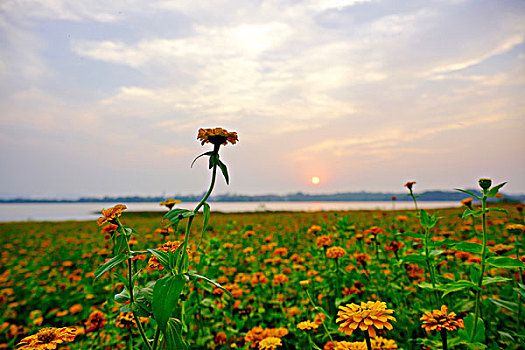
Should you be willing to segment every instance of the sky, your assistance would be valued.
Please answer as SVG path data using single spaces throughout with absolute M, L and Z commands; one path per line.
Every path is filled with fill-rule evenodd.
M 525 97 L 525 1 L 442 0 L 400 1 L 362 0 L 216 0 L 212 1 L 124 0 L 2 0 L 0 4 L 0 196 L 65 197 L 77 196 L 198 194 L 206 190 L 211 179 L 206 160 L 200 160 L 190 169 L 192 158 L 210 149 L 196 141 L 198 128 L 222 127 L 238 133 L 239 143 L 221 148 L 221 157 L 231 173 L 229 187 L 219 178 L 215 194 L 322 193 L 365 191 L 404 191 L 403 183 L 416 180 L 415 192 L 432 189 L 476 188 L 479 177 L 490 177 L 497 183 L 508 181 L 503 192 L 525 194 Z M 310 181 L 315 175 L 321 180 L 315 185 Z

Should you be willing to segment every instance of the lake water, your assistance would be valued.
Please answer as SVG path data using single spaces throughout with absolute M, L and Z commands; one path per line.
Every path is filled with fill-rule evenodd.
M 0 222 L 17 221 L 39 221 L 96 220 L 100 215 L 101 209 L 113 206 L 118 203 L 27 203 L 13 204 L 0 204 Z M 384 202 L 374 201 L 372 202 L 214 202 L 210 203 L 211 210 L 221 212 L 249 212 L 272 211 L 316 211 L 339 210 L 372 210 L 376 209 L 387 210 L 392 210 L 392 201 Z M 165 212 L 166 208 L 162 207 L 157 203 L 126 203 L 129 211 L 154 211 Z M 418 206 L 425 209 L 459 207 L 459 202 L 423 202 L 418 202 Z M 414 209 L 413 202 L 403 202 L 397 201 L 394 209 Z M 197 204 L 188 202 L 177 205 L 177 207 L 191 209 Z

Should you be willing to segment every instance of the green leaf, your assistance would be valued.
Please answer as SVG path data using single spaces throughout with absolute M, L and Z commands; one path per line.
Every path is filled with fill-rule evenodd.
M 475 314 L 471 313 L 464 318 L 464 323 L 465 329 L 458 329 L 458 333 L 460 337 L 469 343 L 473 342 L 476 343 L 483 343 L 485 340 L 485 326 L 483 320 L 479 317 L 478 320 L 476 329 L 476 333 L 472 340 Z
M 176 208 L 178 209 L 173 209 L 168 212 L 163 218 L 164 220 L 167 219 L 175 225 L 176 224 L 181 220 L 188 217 L 193 216 L 196 214 L 192 211 L 186 209 L 182 209 Z
M 201 235 L 199 239 L 199 241 L 197 245 L 197 249 L 199 248 L 203 237 L 207 228 L 210 215 L 210 207 L 208 203 L 204 202 L 203 205 L 203 223 Z
M 480 276 L 480 272 L 476 265 L 471 265 L 469 269 L 470 274 L 470 278 L 472 282 L 477 283 L 479 282 Z
M 420 221 L 421 225 L 425 228 L 429 228 L 431 220 L 430 217 L 427 212 L 423 209 L 421 209 L 420 212 Z
M 465 280 L 460 280 L 443 286 L 442 290 L 444 291 L 443 295 L 441 296 L 443 297 L 450 293 L 458 291 L 469 288 L 479 289 L 477 285 L 474 282 Z
M 426 261 L 426 257 L 424 255 L 412 254 L 411 255 L 407 255 L 402 259 L 403 263 L 418 262 L 422 262 Z
M 454 189 L 456 190 L 467 194 L 479 200 L 482 200 L 482 198 L 478 196 L 474 193 L 470 191 L 466 190 L 458 189 Z
M 194 159 L 191 164 L 190 168 L 192 168 L 197 159 L 198 159 L 203 156 L 211 156 L 213 153 L 213 151 L 208 151 L 210 152 L 206 152 L 202 154 L 201 154 Z
M 510 281 L 511 279 L 509 278 L 498 276 L 494 277 L 484 277 L 482 285 L 484 286 L 489 284 L 496 283 L 500 283 Z
M 491 257 L 486 260 L 486 263 L 492 266 L 500 268 L 512 269 L 517 268 L 525 268 L 525 265 L 521 260 L 508 257 Z
M 474 210 L 466 209 L 463 214 L 462 217 L 463 220 L 467 218 L 469 216 L 479 217 L 483 215 L 483 212 L 480 210 L 472 211 Z
M 152 255 L 156 257 L 161 265 L 168 271 L 172 271 L 172 269 L 170 265 L 170 256 L 171 255 L 166 252 L 160 250 L 154 249 L 147 249 Z
M 95 280 L 102 276 L 105 273 L 113 268 L 117 266 L 129 258 L 130 257 L 126 254 L 120 254 L 107 261 L 107 262 L 97 268 L 94 274 L 95 276 Z
M 489 207 L 491 208 L 486 208 L 487 213 L 488 212 L 493 211 L 498 212 L 502 212 L 508 215 L 508 211 L 504 209 L 500 208 L 499 208 Z
M 221 170 L 223 175 L 225 179 L 227 184 L 229 184 L 229 177 L 226 165 L 221 161 L 218 158 L 217 160 L 217 164 Z
M 478 243 L 466 242 L 460 242 L 454 246 L 454 249 L 459 250 L 464 252 L 475 253 L 481 254 L 483 247 L 484 246 Z
M 516 313 L 519 305 L 513 302 L 502 300 L 492 298 L 488 298 L 492 303 L 498 306 Z
M 125 289 L 123 291 L 118 294 L 117 293 L 114 297 L 115 302 L 120 303 L 124 303 L 130 300 L 130 296 L 129 292 Z
M 196 278 L 201 279 L 207 282 L 224 291 L 227 295 L 233 299 L 233 297 L 230 292 L 217 282 L 208 278 L 204 276 L 191 271 L 186 272 L 186 276 Z
M 178 304 L 179 297 L 185 284 L 185 278 L 179 274 L 175 276 L 169 276 L 159 279 L 155 284 L 153 290 L 152 305 L 152 309 L 154 317 L 161 330 L 166 331 L 166 327 L 168 320 Z
M 167 326 L 164 332 L 165 339 L 166 343 L 168 349 L 179 350 L 186 350 L 187 346 L 184 341 L 182 337 L 181 326 L 175 319 L 171 318 L 167 321 Z
M 128 245 L 126 237 L 123 235 L 116 235 L 114 239 L 114 254 L 120 254 Z
M 487 196 L 487 197 L 491 198 L 495 197 L 501 187 L 502 187 L 508 182 L 503 182 L 505 183 L 502 183 L 493 187 L 488 191 Z

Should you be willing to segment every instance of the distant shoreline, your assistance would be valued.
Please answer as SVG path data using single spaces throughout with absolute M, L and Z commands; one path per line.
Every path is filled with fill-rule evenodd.
M 391 201 L 394 196 L 396 201 L 401 202 L 412 201 L 406 192 L 402 193 L 347 192 L 345 193 L 321 194 L 307 194 L 300 192 L 282 195 L 269 194 L 265 195 L 237 195 L 225 194 L 213 196 L 209 198 L 208 202 L 322 202 L 382 202 Z M 36 198 L 26 198 L 22 197 L 5 199 L 0 199 L 0 204 L 31 203 L 102 203 L 113 202 L 136 203 L 157 203 L 163 201 L 167 198 L 175 198 L 185 202 L 199 202 L 203 195 L 173 195 L 164 197 L 158 196 L 116 196 L 94 197 L 83 197 L 75 199 Z M 468 197 L 466 194 L 456 191 L 425 191 L 418 195 L 418 201 L 459 201 Z M 503 201 L 512 202 L 525 202 L 525 194 L 513 195 L 509 195 L 503 194 Z M 480 193 L 475 190 L 470 190 L 478 194 Z

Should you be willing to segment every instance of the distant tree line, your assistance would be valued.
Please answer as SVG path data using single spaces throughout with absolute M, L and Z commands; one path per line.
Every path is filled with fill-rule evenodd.
M 347 192 L 327 194 L 309 194 L 301 192 L 281 195 L 274 194 L 256 195 L 225 194 L 215 195 L 210 197 L 209 202 L 300 202 L 323 201 L 391 201 L 394 196 L 396 201 L 411 201 L 411 198 L 405 192 L 401 193 L 378 193 L 361 191 L 363 192 Z M 179 199 L 184 202 L 199 202 L 203 195 L 174 195 L 165 197 L 159 196 L 115 196 L 93 197 L 83 197 L 76 199 L 60 199 L 44 198 L 40 199 L 26 198 L 20 198 L 0 199 L 0 203 L 80 203 L 117 202 L 128 203 L 151 202 L 159 202 L 169 198 L 174 198 Z M 418 201 L 459 201 L 467 197 L 464 193 L 453 191 L 427 191 L 419 194 Z M 504 195 L 502 200 L 509 202 L 525 202 L 525 194 L 515 195 Z M 478 194 L 480 193 L 476 190 L 470 190 Z

